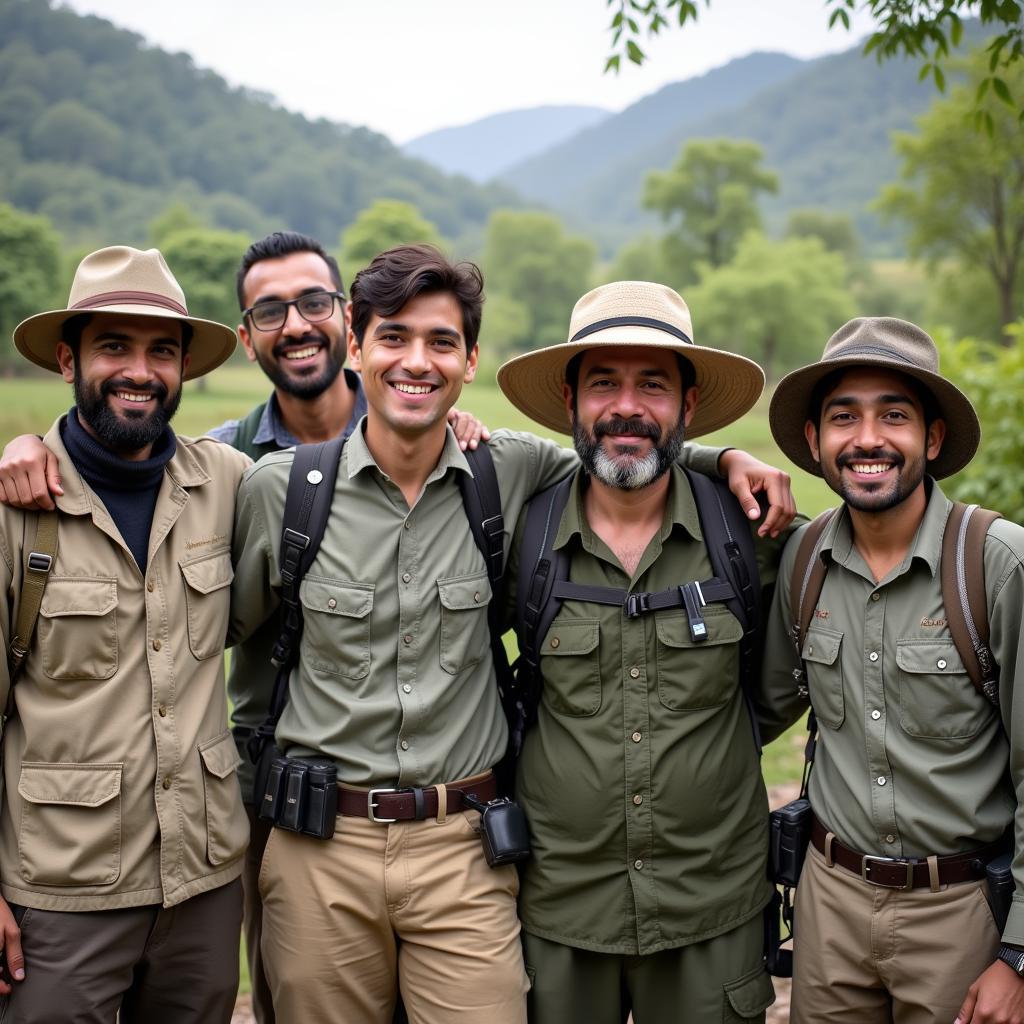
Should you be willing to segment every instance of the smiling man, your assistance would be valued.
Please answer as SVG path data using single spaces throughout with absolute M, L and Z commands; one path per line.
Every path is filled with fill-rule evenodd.
M 177 437 L 168 425 L 180 399 L 183 380 L 206 374 L 227 358 L 236 343 L 231 329 L 187 315 L 184 296 L 159 253 L 118 246 L 88 255 L 78 267 L 67 309 L 34 315 L 15 329 L 14 344 L 27 359 L 60 375 L 74 387 L 75 405 L 46 435 L 65 484 L 54 514 L 0 509 L 0 622 L 6 646 L 28 649 L 0 667 L 0 699 L 8 707 L 2 742 L 5 786 L 0 822 L 0 925 L 8 973 L 0 988 L 9 994 L 3 1020 L 18 1021 L 229 1022 L 237 983 L 242 857 L 249 833 L 234 772 L 239 761 L 225 721 L 222 650 L 228 615 L 233 497 L 248 459 L 211 439 Z M 46 528 L 55 524 L 56 543 L 45 543 Z
M 808 794 L 816 821 L 798 889 L 792 1016 L 795 1024 L 940 1024 L 1020 1021 L 1024 1008 L 1024 831 L 1019 798 L 1024 789 L 1024 703 L 1015 697 L 1016 672 L 1024 666 L 1024 528 L 999 519 L 989 527 L 983 549 L 984 596 L 999 683 L 995 703 L 976 692 L 950 630 L 941 581 L 950 568 L 942 544 L 952 506 L 935 482 L 966 466 L 979 446 L 980 428 L 970 400 L 941 374 L 932 338 L 914 325 L 893 318 L 860 318 L 847 323 L 828 341 L 822 359 L 783 378 L 771 402 L 771 427 L 779 446 L 797 465 L 823 478 L 844 502 L 825 528 L 813 555 L 826 572 L 799 657 L 791 640 L 790 583 L 799 543 L 796 536 L 787 549 L 769 625 L 764 726 L 769 739 L 806 709 L 808 696 L 820 730 Z M 1012 848 L 1016 893 L 1001 940 L 986 898 L 985 865 Z

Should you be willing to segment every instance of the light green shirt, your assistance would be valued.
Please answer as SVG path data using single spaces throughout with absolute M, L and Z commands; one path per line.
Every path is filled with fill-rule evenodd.
M 871 855 L 915 858 L 961 852 L 995 841 L 1015 822 L 1017 894 L 1004 936 L 1008 942 L 1024 944 L 1024 818 L 1020 809 L 1024 786 L 1024 700 L 1014 700 L 1017 670 L 1024 671 L 1024 642 L 1021 637 L 1024 608 L 1024 527 L 999 519 L 990 530 L 985 545 L 985 575 L 992 649 L 1000 668 L 1000 706 L 998 710 L 974 689 L 951 637 L 942 601 L 940 567 L 943 530 L 951 504 L 933 482 L 925 514 L 905 560 L 877 584 L 853 542 L 850 521 L 844 510 L 826 529 L 821 550 L 829 568 L 803 649 L 811 701 L 819 723 L 819 740 L 808 793 L 816 815 L 845 845 Z M 805 710 L 791 673 L 798 663 L 788 632 L 791 625 L 789 588 L 799 539 L 795 536 L 786 550 L 771 615 L 765 657 L 763 729 L 767 741 Z

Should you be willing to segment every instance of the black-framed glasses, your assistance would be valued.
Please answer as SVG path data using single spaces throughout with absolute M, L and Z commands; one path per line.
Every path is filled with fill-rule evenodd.
M 255 328 L 264 331 L 273 331 L 282 328 L 286 323 L 289 306 L 295 306 L 300 314 L 307 322 L 314 323 L 325 321 L 331 317 L 334 311 L 335 300 L 344 300 L 345 296 L 343 292 L 322 290 L 305 294 L 294 300 L 270 300 L 258 303 L 242 312 L 243 318 L 248 317 Z

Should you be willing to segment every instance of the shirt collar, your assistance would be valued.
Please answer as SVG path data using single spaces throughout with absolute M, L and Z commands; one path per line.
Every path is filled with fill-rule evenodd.
M 301 442 L 287 429 L 282 420 L 276 392 L 272 392 L 265 406 L 253 439 L 254 444 L 274 444 L 281 449 L 296 446 Z M 346 437 L 350 436 L 359 420 L 367 413 L 367 403 L 360 376 L 352 370 L 344 368 L 343 372 L 347 384 L 354 393 L 354 399 L 352 415 L 341 436 Z
M 346 445 L 347 473 L 350 480 L 363 470 L 374 469 L 383 476 L 387 476 L 377 464 L 365 441 L 365 415 L 360 420 L 351 434 Z M 451 468 L 473 475 L 465 455 L 460 448 L 451 427 L 447 425 L 444 446 L 437 463 L 425 482 L 427 484 L 441 477 Z

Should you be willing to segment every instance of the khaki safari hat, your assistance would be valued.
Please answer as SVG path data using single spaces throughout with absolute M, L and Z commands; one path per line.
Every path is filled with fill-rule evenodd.
M 212 370 L 226 360 L 236 345 L 234 330 L 221 324 L 188 315 L 183 292 L 158 249 L 142 251 L 126 246 L 113 246 L 91 253 L 82 260 L 76 272 L 66 309 L 41 313 L 28 318 L 15 328 L 13 339 L 18 351 L 32 362 L 50 371 L 61 372 L 56 359 L 56 345 L 61 339 L 61 326 L 66 320 L 83 313 L 113 313 L 141 317 L 160 317 L 188 322 L 194 331 L 189 347 L 190 363 L 185 379 L 196 378 Z
M 686 431 L 687 439 L 703 435 L 733 422 L 752 407 L 764 389 L 764 373 L 758 365 L 747 358 L 721 350 L 694 345 L 690 313 L 685 302 L 675 291 L 661 284 L 629 280 L 605 285 L 588 292 L 576 303 L 571 316 L 568 341 L 513 358 L 500 367 L 496 378 L 507 399 L 533 420 L 561 433 L 572 433 L 563 393 L 567 365 L 574 356 L 593 348 L 605 346 L 629 346 L 667 348 L 677 352 L 693 365 L 700 394 L 696 411 Z
M 849 321 L 829 338 L 820 361 L 789 373 L 778 384 L 770 405 L 770 426 L 777 444 L 787 457 L 807 472 L 821 476 L 821 468 L 811 455 L 804 433 L 815 388 L 828 374 L 843 368 L 876 367 L 901 373 L 921 383 L 933 397 L 940 417 L 946 424 L 946 434 L 939 456 L 928 464 L 928 471 L 938 479 L 952 475 L 970 462 L 979 445 L 982 430 L 972 403 L 956 386 L 940 375 L 938 351 L 931 337 L 915 325 L 897 318 L 865 317 Z

